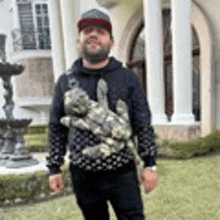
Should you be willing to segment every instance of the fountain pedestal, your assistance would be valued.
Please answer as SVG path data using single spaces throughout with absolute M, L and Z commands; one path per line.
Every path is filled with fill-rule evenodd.
M 1 152 L 4 146 L 5 139 L 4 136 L 7 131 L 7 123 L 6 119 L 0 119 L 0 152 Z
M 14 152 L 15 139 L 15 135 L 9 130 L 8 130 L 3 137 L 4 137 L 5 141 L 4 139 L 4 144 L 2 150 L 0 154 L 0 166 L 4 166 L 6 162 L 9 158 Z
M 24 132 L 26 131 L 29 124 L 31 123 L 32 119 L 20 119 L 22 120 L 16 119 L 18 120 L 9 120 L 9 122 L 8 123 L 10 128 L 12 129 L 13 133 L 15 133 L 16 141 L 14 145 L 14 153 L 11 155 L 10 155 L 8 160 L 5 165 L 6 168 L 18 168 L 30 166 L 38 164 L 38 161 L 32 158 L 32 157 L 29 152 L 29 148 L 26 142 L 23 137 Z

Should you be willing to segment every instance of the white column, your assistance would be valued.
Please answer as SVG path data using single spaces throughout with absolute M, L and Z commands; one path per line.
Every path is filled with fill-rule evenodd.
M 53 69 L 55 81 L 57 81 L 57 80 L 61 74 L 65 72 L 66 68 L 65 67 L 65 60 L 63 43 L 62 30 L 61 17 L 60 13 L 60 9 L 59 0 L 49 0 L 49 12 L 50 20 L 51 40 L 52 53 L 53 65 Z
M 60 0 L 61 4 L 62 22 L 63 28 L 64 44 L 65 52 L 66 64 L 66 68 L 69 69 L 72 65 L 74 61 L 78 58 L 78 54 L 76 46 L 77 37 L 78 33 L 77 34 L 77 29 L 76 25 L 79 18 L 76 17 L 74 12 L 75 10 L 75 0 Z
M 162 28 L 162 15 L 161 0 L 144 0 L 144 10 L 145 32 L 145 50 L 146 57 L 145 57 L 147 65 L 147 95 L 151 111 L 152 111 L 152 124 L 167 124 L 167 118 L 165 114 L 165 96 L 163 70 L 163 51 Z
M 12 1 L 13 14 L 14 28 L 15 29 L 20 29 L 19 18 L 18 8 L 17 1 L 15 0 Z
M 172 34 L 173 56 L 173 84 L 174 106 L 174 114 L 172 117 L 172 123 L 177 124 L 190 124 L 194 123 L 194 117 L 192 111 L 192 60 L 191 27 L 191 0 L 172 0 Z

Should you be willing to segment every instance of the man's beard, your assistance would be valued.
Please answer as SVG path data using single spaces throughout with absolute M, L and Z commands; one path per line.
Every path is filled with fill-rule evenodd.
M 109 44 L 105 46 L 104 45 L 101 49 L 100 48 L 98 52 L 90 52 L 88 48 L 87 47 L 86 43 L 85 43 L 82 48 L 82 52 L 81 53 L 82 57 L 91 63 L 95 64 L 98 63 L 99 63 L 107 59 L 110 52 L 110 46 Z

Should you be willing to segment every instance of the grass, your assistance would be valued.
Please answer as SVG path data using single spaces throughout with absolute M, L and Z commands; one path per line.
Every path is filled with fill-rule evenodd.
M 208 220 L 220 220 L 220 165 L 220 155 L 210 155 L 212 156 L 202 157 L 186 160 L 172 160 L 158 159 L 157 161 L 159 186 L 152 192 L 148 194 L 145 194 L 141 186 L 143 200 L 145 209 L 145 214 L 148 220 Z M 22 205 L 11 207 L 0 207 L 0 220 L 53 220 L 83 220 L 80 210 L 77 206 L 76 201 L 73 195 L 70 196 L 60 197 L 53 199 L 44 202 L 26 205 Z M 116 220 L 112 209 L 110 207 L 111 220 Z
M 158 161 L 158 177 L 160 185 L 153 193 L 142 197 L 144 197 L 144 204 L 147 209 L 146 212 L 148 219 L 161 219 L 165 220 L 178 219 L 215 220 L 220 219 L 220 174 L 219 176 L 220 168 L 219 163 L 220 159 L 220 155 L 213 155 L 208 157 L 203 157 L 186 160 L 162 160 Z

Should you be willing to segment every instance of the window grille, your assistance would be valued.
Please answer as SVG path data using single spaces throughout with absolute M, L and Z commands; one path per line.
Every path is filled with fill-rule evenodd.
M 22 50 L 29 50 L 36 49 L 47 50 L 51 49 L 50 30 L 48 10 L 48 5 L 44 3 L 40 4 L 33 4 L 28 0 L 17 0 L 18 6 L 19 20 L 20 26 L 20 30 L 13 30 L 12 34 L 14 43 L 14 49 L 15 51 Z

